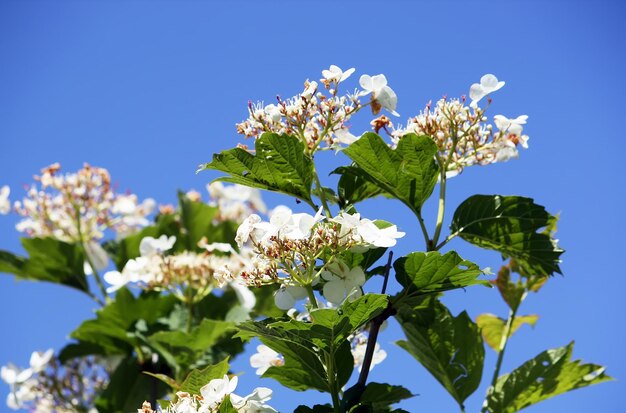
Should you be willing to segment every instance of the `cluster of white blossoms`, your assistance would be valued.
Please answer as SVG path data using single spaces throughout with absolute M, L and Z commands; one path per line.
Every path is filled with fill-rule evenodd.
M 15 203 L 15 211 L 24 217 L 16 226 L 17 230 L 33 237 L 52 237 L 67 242 L 88 241 L 103 239 L 105 230 L 112 229 L 121 237 L 131 234 L 149 224 L 147 217 L 155 209 L 155 200 L 147 199 L 140 203 L 135 194 L 118 194 L 112 188 L 109 172 L 103 168 L 93 167 L 87 164 L 76 173 L 60 174 L 60 164 L 53 164 L 43 169 L 40 175 L 35 176 L 35 180 L 39 182 L 40 188 L 34 185 L 29 188 L 26 198 Z
M 218 221 L 228 221 L 241 222 L 250 215 L 257 212 L 263 214 L 267 213 L 267 208 L 258 189 L 236 184 L 232 185 L 224 185 L 220 182 L 216 181 L 207 185 L 207 190 L 211 198 L 209 204 L 219 208 Z
M 477 164 L 482 165 L 505 161 L 518 156 L 518 145 L 527 148 L 528 136 L 523 134 L 523 127 L 528 117 L 524 115 L 511 119 L 501 115 L 496 115 L 493 120 L 498 130 L 486 121 L 485 110 L 477 106 L 480 100 L 504 86 L 504 81 L 499 81 L 494 75 L 488 74 L 481 78 L 480 82 L 472 85 L 469 93 L 471 101 L 468 107 L 465 97 L 458 99 L 443 98 L 433 106 L 429 103 L 424 110 L 414 117 L 409 119 L 405 127 L 394 127 L 387 118 L 375 125 L 376 129 L 391 127 L 391 135 L 394 147 L 404 135 L 411 133 L 431 136 L 437 145 L 439 161 L 447 167 L 448 176 L 456 175 L 465 167 Z
M 192 298 L 194 302 L 201 300 L 214 288 L 220 288 L 227 285 L 234 289 L 243 307 L 249 310 L 253 308 L 256 302 L 254 295 L 247 287 L 243 281 L 231 275 L 243 271 L 247 266 L 246 250 L 239 253 L 234 250 L 230 244 L 222 243 L 214 243 L 208 244 L 204 239 L 200 241 L 199 247 L 206 250 L 201 253 L 186 251 L 168 254 L 176 242 L 176 237 L 163 235 L 158 238 L 150 237 L 145 237 L 141 240 L 139 248 L 140 256 L 127 261 L 122 271 L 109 271 L 104 274 L 104 281 L 110 285 L 106 291 L 112 293 L 124 286 L 131 283 L 144 289 L 151 290 L 169 291 L 185 302 L 189 298 L 185 294 L 186 288 L 191 288 L 196 291 Z
M 220 379 L 214 379 L 200 389 L 200 395 L 193 395 L 186 392 L 176 392 L 176 401 L 171 403 L 165 410 L 156 409 L 165 413 L 217 413 L 227 397 L 235 410 L 240 413 L 276 413 L 277 411 L 266 403 L 271 399 L 272 390 L 268 388 L 262 387 L 255 388 L 251 394 L 243 397 L 236 395 L 234 392 L 238 383 L 238 376 L 230 378 L 226 375 Z M 136 411 L 139 413 L 156 413 L 149 402 L 144 402 L 141 408 Z
M 9 213 L 11 209 L 11 204 L 9 199 L 10 191 L 10 187 L 6 185 L 5 185 L 0 188 L 0 215 L 5 215 Z
M 92 406 L 96 396 L 104 389 L 108 376 L 104 370 L 96 364 L 92 358 L 76 359 L 70 361 L 61 367 L 53 356 L 53 350 L 49 349 L 45 352 L 33 352 L 30 359 L 30 366 L 26 369 L 21 369 L 11 364 L 2 367 L 0 371 L 1 378 L 10 386 L 11 390 L 7 397 L 6 404 L 12 410 L 26 410 L 41 413 L 71 413 L 79 411 L 90 412 L 97 412 Z
M 334 304 L 339 304 L 349 297 L 354 300 L 362 294 L 361 287 L 365 282 L 364 270 L 359 267 L 350 268 L 337 257 L 342 253 L 349 250 L 361 252 L 374 248 L 394 246 L 399 238 L 406 234 L 398 231 L 394 224 L 381 229 L 373 220 L 361 218 L 359 214 L 350 214 L 342 212 L 336 217 L 328 219 L 323 217 L 321 210 L 314 216 L 306 213 L 294 213 L 286 206 L 279 206 L 271 212 L 269 221 L 264 221 L 256 214 L 249 216 L 238 228 L 236 240 L 240 248 L 250 244 L 255 255 L 251 261 L 251 265 L 241 273 L 242 278 L 250 285 L 256 286 L 277 283 L 282 285 L 275 295 L 276 306 L 286 310 L 292 308 L 298 300 L 308 297 L 306 288 L 323 283 L 323 294 L 327 300 Z M 321 258 L 325 263 L 319 264 Z
M 299 137 L 311 152 L 320 149 L 338 148 L 342 144 L 350 144 L 357 138 L 349 132 L 349 119 L 364 106 L 371 105 L 372 112 L 377 115 L 383 107 L 394 114 L 397 104 L 397 97 L 394 91 L 388 86 L 386 77 L 381 74 L 373 76 L 361 75 L 359 82 L 362 90 L 342 96 L 338 95 L 339 86 L 355 71 L 354 67 L 345 71 L 332 64 L 329 69 L 321 71 L 323 76 L 320 81 L 327 94 L 323 93 L 317 81 L 305 81 L 303 93 L 286 100 L 277 97 L 277 103 L 265 105 L 263 103 L 249 104 L 249 118 L 237 125 L 237 132 L 249 138 L 259 138 L 263 132 L 271 132 L 279 134 L 287 134 Z M 369 95 L 370 101 L 363 105 L 358 98 Z M 326 146 L 322 147 L 323 142 Z

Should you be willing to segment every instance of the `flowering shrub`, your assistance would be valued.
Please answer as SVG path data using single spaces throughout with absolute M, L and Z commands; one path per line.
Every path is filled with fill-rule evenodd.
M 207 186 L 210 198 L 206 203 L 199 192 L 179 193 L 177 207 L 114 192 L 107 170 L 87 165 L 75 174 L 61 174 L 58 163 L 43 169 L 24 199 L 11 205 L 9 187 L 0 188 L 0 214 L 18 213 L 26 257 L 0 250 L 0 270 L 20 278 L 61 284 L 89 295 L 99 307 L 93 319 L 85 321 L 71 333 L 72 342 L 57 352 L 34 353 L 27 370 L 11 365 L 2 368 L 2 379 L 12 388 L 6 404 L 11 408 L 45 411 L 154 412 L 276 412 L 269 404 L 273 390 L 261 386 L 245 397 L 235 393 L 239 378 L 230 372 L 229 363 L 253 337 L 262 341 L 249 361 L 257 374 L 297 391 L 315 389 L 329 396 L 316 406 L 295 406 L 295 412 L 403 412 L 394 406 L 420 389 L 368 381 L 369 370 L 386 359 L 387 351 L 377 343 L 381 328 L 389 319 L 399 323 L 406 337 L 397 344 L 433 375 L 465 412 L 465 399 L 477 389 L 483 376 L 485 344 L 499 354 L 481 412 L 514 412 L 555 395 L 610 379 L 602 367 L 571 359 L 573 344 L 544 351 L 509 373 L 499 374 L 508 340 L 522 324 L 535 324 L 537 317 L 518 313 L 529 292 L 538 292 L 554 273 L 558 273 L 562 251 L 554 237 L 556 218 L 531 199 L 519 196 L 473 195 L 456 207 L 446 236 L 444 224 L 448 180 L 462 173 L 465 168 L 518 158 L 520 148 L 527 148 L 526 117 L 487 116 L 492 94 L 505 85 L 493 75 L 486 75 L 469 88 L 469 98 L 443 98 L 401 124 L 380 113 L 384 110 L 396 118 L 397 96 L 384 75 L 361 75 L 358 89 L 341 96 L 340 90 L 356 70 L 330 66 L 318 81 L 306 81 L 301 94 L 269 104 L 248 104 L 248 118 L 237 125 L 237 132 L 254 141 L 254 150 L 243 144 L 217 154 L 199 170 L 218 170 L 225 175 Z M 358 204 L 378 196 L 399 200 L 415 217 L 425 248 L 394 259 L 392 250 L 411 228 L 398 229 L 393 223 L 361 216 Z M 465 311 L 455 316 L 439 300 L 446 291 L 469 287 L 495 287 L 510 309 L 507 319 L 485 313 L 472 320 Z M 505 261 L 494 278 L 490 270 L 443 249 L 456 236 L 481 248 L 499 251 Z M 340 150 L 352 161 L 332 171 L 339 178 L 335 189 L 322 185 L 313 159 L 318 151 Z M 312 209 L 303 213 L 280 205 L 268 211 L 259 190 L 277 191 Z M 350 131 L 350 119 L 367 106 L 375 117 L 371 122 L 373 130 L 358 137 Z M 438 187 L 438 212 L 435 222 L 427 222 L 421 209 Z M 366 285 L 371 277 L 383 277 L 382 292 L 372 292 Z M 386 289 L 395 277 L 400 292 L 391 296 Z M 356 381 L 347 386 L 356 369 Z

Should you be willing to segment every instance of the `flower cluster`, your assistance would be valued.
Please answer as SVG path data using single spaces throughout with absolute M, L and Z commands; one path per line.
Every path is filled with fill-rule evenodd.
M 481 83 L 474 84 L 470 89 L 471 104 L 468 106 L 465 99 L 441 99 L 433 106 L 429 103 L 424 110 L 414 117 L 409 119 L 405 127 L 393 127 L 390 121 L 377 128 L 392 126 L 391 136 L 394 146 L 405 135 L 409 133 L 432 136 L 438 148 L 438 159 L 442 167 L 446 166 L 446 172 L 450 177 L 460 172 L 463 168 L 474 164 L 483 165 L 505 161 L 518 156 L 518 145 L 527 148 L 528 136 L 523 135 L 523 127 L 528 117 L 524 115 L 511 120 L 503 115 L 496 115 L 493 120 L 498 130 L 494 130 L 493 125 L 487 123 L 487 118 L 484 114 L 485 110 L 478 106 L 478 102 L 484 97 L 500 88 L 505 84 L 492 75 L 486 75 L 481 78 Z
M 386 77 L 382 74 L 373 76 L 362 75 L 359 82 L 363 90 L 342 96 L 338 95 L 339 85 L 354 72 L 354 68 L 344 71 L 332 64 L 329 69 L 322 71 L 323 78 L 319 80 L 328 94 L 324 94 L 316 81 L 305 81 L 303 93 L 286 100 L 277 97 L 277 103 L 265 105 L 263 103 L 249 104 L 249 118 L 237 125 L 237 132 L 249 138 L 258 138 L 263 132 L 270 132 L 297 136 L 303 141 L 310 152 L 320 149 L 336 148 L 343 144 L 350 144 L 357 138 L 349 132 L 348 123 L 351 117 L 363 107 L 370 104 L 374 115 L 384 108 L 396 115 L 397 95 L 388 85 Z M 363 105 L 358 98 L 370 95 L 370 101 Z M 320 147 L 323 142 L 326 147 Z
M 112 189 L 110 176 L 107 170 L 85 164 L 83 168 L 76 173 L 60 174 L 60 164 L 53 164 L 43 169 L 35 179 L 40 184 L 31 186 L 28 190 L 26 198 L 15 203 L 15 211 L 24 218 L 16 226 L 17 230 L 33 237 L 51 237 L 68 242 L 89 242 L 103 239 L 105 230 L 111 229 L 121 237 L 129 235 L 150 223 L 146 217 L 153 212 L 155 205 L 154 199 L 147 199 L 140 203 L 135 194 L 118 194 Z
M 361 295 L 361 287 L 365 281 L 365 275 L 360 267 L 350 268 L 338 258 L 342 253 L 349 250 L 364 251 L 373 248 L 393 246 L 404 233 L 397 231 L 395 224 L 382 229 L 373 221 L 362 218 L 357 214 L 340 213 L 337 217 L 325 220 L 320 211 L 314 216 L 304 213 L 293 213 L 288 207 L 280 206 L 272 211 L 269 222 L 263 222 L 259 216 L 254 214 L 247 218 L 238 228 L 236 240 L 240 247 L 250 242 L 256 255 L 252 261 L 251 267 L 240 274 L 251 285 L 259 285 L 273 283 L 283 284 L 274 297 L 278 307 L 285 310 L 293 307 L 296 301 L 307 296 L 306 288 L 324 283 L 323 294 L 332 304 L 339 304 L 348 296 L 355 298 Z M 318 263 L 321 258 L 323 264 Z
M 255 305 L 254 296 L 241 281 L 231 275 L 240 272 L 246 267 L 247 258 L 234 250 L 230 244 L 220 243 L 207 244 L 203 238 L 198 245 L 206 250 L 201 253 L 186 251 L 168 254 L 176 242 L 176 237 L 163 235 L 159 238 L 145 237 L 140 242 L 140 257 L 128 260 L 122 271 L 109 271 L 105 273 L 103 278 L 110 286 L 106 292 L 112 293 L 129 283 L 133 283 L 145 289 L 169 291 L 184 301 L 190 299 L 185 293 L 189 287 L 195 292 L 191 299 L 195 302 L 199 301 L 214 288 L 228 285 L 235 290 L 242 304 L 246 308 L 250 309 Z
M 21 369 L 11 364 L 2 367 L 0 374 L 2 379 L 11 387 L 11 391 L 7 397 L 7 406 L 14 410 L 25 409 L 39 413 L 67 413 L 80 411 L 95 412 L 93 407 L 95 399 L 106 386 L 108 379 L 108 373 L 92 358 L 74 359 L 61 366 L 53 356 L 53 349 L 44 352 L 33 352 L 30 359 L 30 367 L 26 369 Z
M 6 185 L 5 185 L 0 188 L 0 215 L 5 215 L 9 213 L 11 208 L 9 197 L 10 193 L 10 187 Z
M 272 390 L 264 387 L 255 388 L 251 394 L 244 397 L 238 396 L 234 392 L 238 383 L 238 376 L 230 378 L 226 375 L 220 379 L 214 379 L 200 389 L 200 395 L 192 395 L 186 392 L 176 392 L 177 400 L 173 402 L 164 410 L 159 409 L 156 411 L 162 411 L 166 413 L 215 413 L 220 411 L 220 407 L 228 397 L 235 411 L 242 413 L 276 413 L 277 411 L 265 403 L 271 399 Z M 139 413 L 156 413 L 149 402 L 144 402 L 141 408 L 136 411 Z

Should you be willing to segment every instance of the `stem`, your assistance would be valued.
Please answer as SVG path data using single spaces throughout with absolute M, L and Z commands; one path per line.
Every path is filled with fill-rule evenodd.
M 518 304 L 513 308 L 511 308 L 503 333 L 498 350 L 498 356 L 491 383 L 491 386 L 494 388 L 496 383 L 499 376 L 504 356 L 505 351 L 507 344 L 512 332 L 512 328 L 516 317 L 517 311 L 521 303 L 524 299 L 526 294 L 524 293 L 521 298 Z M 481 412 L 486 413 L 487 409 L 486 405 L 487 401 L 485 400 Z
M 91 269 L 97 284 L 106 302 L 108 303 L 110 299 L 106 291 L 106 289 L 90 256 L 86 247 L 86 244 L 82 233 L 80 215 L 80 211 L 78 207 L 74 205 L 74 208 L 76 215 L 77 233 L 78 231 L 79 241 L 85 255 L 86 260 Z M 97 299 L 97 298 L 92 292 L 89 295 L 104 306 L 101 300 Z
M 317 172 L 314 167 L 313 172 L 313 174 L 314 182 L 318 192 L 318 197 L 319 197 L 323 207 L 325 214 L 328 218 L 331 218 L 332 216 L 331 212 L 326 199 L 326 195 L 323 190 Z
M 326 359 L 327 371 L 329 386 L 333 404 L 334 413 L 340 413 L 340 405 L 339 394 L 336 383 L 335 378 L 335 368 L 334 364 L 333 355 L 326 353 Z
M 309 300 L 311 303 L 312 308 L 315 309 L 319 308 L 318 305 L 312 286 L 309 284 L 305 286 Z
M 193 325 L 193 298 L 191 293 L 187 298 L 188 314 L 188 318 L 186 326 L 187 333 L 191 333 L 191 332 Z M 188 289 L 193 293 L 190 288 Z
M 432 240 L 430 244 L 430 250 L 436 249 L 443 223 L 445 211 L 446 180 L 446 171 L 442 170 L 441 174 L 439 199 L 438 210 L 435 232 Z
M 424 220 L 421 214 L 421 212 L 413 210 L 418 219 L 425 241 L 427 250 L 431 250 L 429 249 L 431 243 L 427 228 L 426 227 Z
M 361 370 L 357 384 L 360 388 L 362 392 L 365 388 L 371 365 L 379 332 L 382 325 L 385 320 L 395 313 L 395 308 L 394 310 L 390 302 L 387 307 L 383 312 L 372 320 L 369 333 L 367 345 Z M 390 251 L 384 274 L 384 281 L 382 289 L 382 294 L 385 294 L 393 256 L 393 252 Z

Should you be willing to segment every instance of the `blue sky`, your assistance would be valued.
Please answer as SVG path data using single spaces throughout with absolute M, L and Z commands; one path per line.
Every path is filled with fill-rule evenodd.
M 618 412 L 626 370 L 622 299 L 626 285 L 622 267 L 621 239 L 625 229 L 622 210 L 625 195 L 622 151 L 625 47 L 624 6 L 618 1 L 522 1 L 248 2 L 73 2 L 1 1 L 0 6 L 0 185 L 11 185 L 13 199 L 23 194 L 21 189 L 41 167 L 59 161 L 67 171 L 78 169 L 84 161 L 108 168 L 120 189 L 172 203 L 177 189 L 202 189 L 217 173 L 194 174 L 197 164 L 208 161 L 214 152 L 232 147 L 243 139 L 235 133 L 234 124 L 245 117 L 248 99 L 271 101 L 276 94 L 287 97 L 299 92 L 305 78 L 316 79 L 329 64 L 357 68 L 357 75 L 384 73 L 399 97 L 398 111 L 404 119 L 417 113 L 429 100 L 464 94 L 484 73 L 494 73 L 508 84 L 495 94 L 490 115 L 529 115 L 530 148 L 518 160 L 482 168 L 470 168 L 450 182 L 449 219 L 455 205 L 474 193 L 525 194 L 561 216 L 558 235 L 565 250 L 562 276 L 553 277 L 539 295 L 530 296 L 521 311 L 542 316 L 534 330 L 525 327 L 513 338 L 503 367 L 506 372 L 545 349 L 576 341 L 574 357 L 608 366 L 608 371 L 617 381 L 584 389 L 529 408 L 527 412 Z M 92 315 L 93 303 L 78 293 L 55 286 L 15 281 L 9 276 L 0 276 L 0 324 L 5 339 L 0 340 L 0 363 L 27 364 L 31 351 L 51 347 L 61 349 L 74 327 Z M 382 334 L 381 344 L 391 355 L 372 371 L 372 380 L 404 385 L 420 395 L 402 406 L 409 411 L 455 411 L 454 402 L 418 364 L 393 346 L 400 334 L 393 324 Z M 378 199 L 362 208 L 364 215 L 394 221 L 408 234 L 396 251 L 397 256 L 422 247 L 416 225 L 400 204 Z M 456 312 L 466 308 L 472 317 L 488 311 L 505 317 L 507 311 L 495 291 L 476 287 L 447 295 L 445 302 Z M 321 401 L 319 394 L 278 391 L 278 384 L 268 379 L 261 383 L 276 390 L 274 405 L 283 412 L 303 401 Z M 15 216 L 0 217 L 0 249 L 20 251 Z M 477 250 L 455 240 L 449 246 L 482 266 L 499 267 L 499 255 Z M 243 390 L 260 385 L 243 356 L 235 364 Z M 326 152 L 320 157 L 323 170 L 346 160 Z M 366 131 L 370 117 L 363 113 L 353 121 L 353 132 Z M 484 392 L 485 385 L 468 401 L 468 411 L 478 411 Z M 294 204 L 290 199 L 271 194 L 266 202 Z M 492 367 L 495 357 L 488 351 L 487 365 Z M 4 400 L 8 389 L 0 386 L 0 400 Z M 425 214 L 435 217 L 432 202 Z

